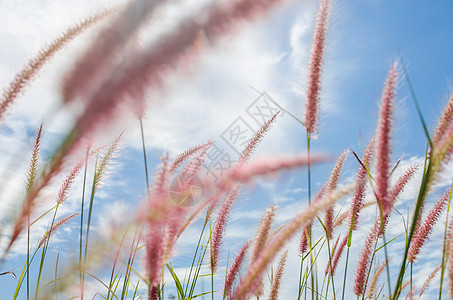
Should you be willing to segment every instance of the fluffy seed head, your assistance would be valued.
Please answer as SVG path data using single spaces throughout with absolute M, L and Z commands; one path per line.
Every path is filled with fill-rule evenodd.
M 390 198 L 388 185 L 389 185 L 390 160 L 391 154 L 391 136 L 393 117 L 394 98 L 396 94 L 397 76 L 398 76 L 396 62 L 389 71 L 382 94 L 376 138 L 376 157 L 377 161 L 376 172 L 376 195 L 379 206 L 383 213 L 386 214 L 390 209 Z
M 317 131 L 319 115 L 319 108 L 321 84 L 321 77 L 323 61 L 328 25 L 331 4 L 329 0 L 322 0 L 318 12 L 313 40 L 312 44 L 311 55 L 309 66 L 308 81 L 307 85 L 305 109 L 305 125 L 308 132 L 313 133 Z

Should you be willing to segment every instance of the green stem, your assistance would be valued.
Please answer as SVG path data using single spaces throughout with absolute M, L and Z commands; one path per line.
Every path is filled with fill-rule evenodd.
M 94 203 L 94 198 L 96 191 L 96 177 L 97 169 L 97 158 L 96 160 L 95 167 L 92 186 L 90 198 L 89 209 L 88 214 L 87 225 L 85 241 L 84 257 L 83 261 L 82 272 L 82 279 L 84 282 L 84 277 L 86 265 L 89 236 L 90 225 L 91 223 L 92 211 Z
M 399 295 L 401 291 L 400 290 L 406 268 L 406 262 L 409 249 L 411 241 L 415 232 L 415 229 L 417 225 L 417 222 L 422 205 L 425 199 L 426 195 L 428 191 L 428 185 L 430 176 L 432 176 L 431 171 L 431 160 L 430 160 L 427 167 L 426 172 L 423 177 L 417 200 L 415 209 L 409 234 L 408 239 L 406 243 L 405 250 L 399 273 L 397 283 L 393 295 L 392 300 L 396 300 Z
M 82 253 L 83 245 L 83 231 L 84 211 L 84 207 L 85 193 L 87 174 L 87 169 L 89 152 L 89 148 L 87 148 L 85 160 L 84 174 L 83 181 L 82 193 L 81 206 L 81 221 L 80 226 L 79 247 L 79 269 L 81 292 L 81 300 L 83 300 L 84 278 L 84 276 L 82 270 L 82 263 L 83 251 Z
M 387 279 L 387 283 L 389 292 L 389 296 L 391 293 L 391 280 L 390 276 L 389 263 L 387 263 L 386 265 Z M 384 245 L 385 261 L 388 262 L 389 260 L 387 246 L 386 238 L 384 230 L 383 232 L 383 239 Z M 383 224 L 382 226 L 384 226 Z
M 148 196 L 148 200 L 150 200 L 150 190 L 149 179 L 147 163 L 146 147 L 145 146 L 144 132 L 142 118 L 139 118 L 140 128 L 141 134 L 142 146 L 144 162 L 145 173 L 147 190 Z
M 210 222 L 210 239 L 209 239 L 211 259 L 211 299 L 214 300 L 214 275 L 213 262 L 213 258 L 214 260 L 212 253 L 213 255 L 212 240 L 212 234 L 211 219 Z
M 27 287 L 27 300 L 29 300 L 29 268 L 30 264 L 29 260 L 30 256 L 30 213 L 28 213 L 27 218 L 27 267 L 26 271 Z
M 347 271 L 348 266 L 349 256 L 350 247 L 349 246 L 347 247 L 346 260 L 344 276 L 344 279 L 342 291 L 342 300 L 344 300 L 345 289 L 346 285 Z
M 207 222 L 204 222 L 204 224 L 202 230 L 200 234 L 196 248 L 195 253 L 193 257 L 191 266 L 189 270 L 189 274 L 187 282 L 187 285 L 185 289 L 185 294 L 187 294 L 187 290 L 189 286 L 190 279 L 192 275 L 192 272 L 195 262 L 202 239 L 204 233 L 205 227 L 206 229 Z
M 329 266 L 331 273 L 332 282 L 332 286 L 333 292 L 334 300 L 336 299 L 336 295 L 335 288 L 333 272 L 332 259 L 333 253 L 331 253 L 330 244 L 330 242 L 327 231 L 327 228 L 325 228 L 326 237 L 327 243 L 327 247 L 329 258 Z M 327 296 L 328 291 L 328 287 L 327 285 L 326 294 Z
M 41 259 L 40 264 L 38 275 L 37 284 L 36 286 L 35 299 L 38 299 L 40 283 L 41 281 L 42 273 L 44 265 L 44 261 L 46 256 L 48 246 L 50 239 L 50 232 L 55 223 L 56 215 L 58 210 L 59 204 L 57 204 L 51 224 L 49 228 L 49 233 L 46 238 L 44 245 L 42 247 Z
M 308 186 L 308 200 L 310 206 L 311 204 L 311 173 L 310 148 L 311 136 L 309 131 L 307 129 L 306 133 L 307 149 L 307 154 L 308 162 L 307 166 Z M 316 285 L 317 283 L 317 274 L 311 273 L 312 293 L 312 299 L 314 299 L 315 293 L 314 291 L 315 287 L 315 274 L 316 276 Z M 309 237 L 310 245 L 312 244 L 312 228 L 310 227 Z M 311 260 L 312 265 L 313 264 L 313 260 Z

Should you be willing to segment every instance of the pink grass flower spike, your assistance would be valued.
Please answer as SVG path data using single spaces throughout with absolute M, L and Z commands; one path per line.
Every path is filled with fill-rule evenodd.
M 342 170 L 346 159 L 348 155 L 349 151 L 344 151 L 340 156 L 337 161 L 331 173 L 331 174 L 327 187 L 327 193 L 331 192 L 336 189 L 340 176 Z M 333 229 L 333 219 L 334 207 L 332 206 L 326 210 L 325 218 L 326 234 L 329 239 L 333 238 L 332 237 Z
M 355 190 L 350 211 L 349 215 L 348 228 L 349 229 L 352 223 L 353 230 L 356 230 L 361 209 L 362 209 L 366 191 L 367 185 L 368 173 L 367 168 L 369 168 L 373 158 L 375 146 L 375 141 L 373 137 L 369 143 L 366 151 L 363 156 L 362 161 L 363 165 L 360 164 L 356 179 L 357 185 L 357 189 Z
M 378 126 L 376 136 L 376 174 L 376 195 L 379 206 L 382 211 L 383 215 L 387 214 L 391 208 L 391 201 L 389 193 L 390 162 L 391 154 L 391 137 L 393 117 L 394 100 L 396 92 L 397 78 L 398 76 L 396 63 L 394 63 L 389 72 L 382 94 L 381 105 L 380 105 Z
M 258 258 L 248 270 L 242 281 L 233 294 L 233 299 L 242 299 L 254 294 L 257 289 L 267 267 L 271 262 L 276 253 L 283 248 L 287 241 L 303 227 L 307 226 L 320 211 L 329 207 L 339 199 L 343 197 L 356 187 L 354 183 L 330 193 L 318 202 L 313 202 L 308 208 L 288 222 L 286 226 L 280 230 L 277 234 L 267 245 Z
M 357 296 L 365 294 L 365 289 L 368 269 L 373 251 L 375 240 L 376 242 L 378 228 L 375 225 L 372 230 L 367 237 L 365 241 L 363 249 L 360 255 L 360 258 L 358 264 L 358 268 L 355 277 L 354 292 Z
M 312 45 L 311 56 L 309 66 L 308 81 L 307 85 L 305 109 L 305 125 L 308 132 L 313 133 L 317 131 L 319 115 L 319 108 L 321 84 L 321 77 L 324 53 L 325 42 L 326 40 L 331 3 L 330 0 L 321 0 L 320 6 L 318 12 Z
M 212 232 L 212 245 L 211 268 L 213 272 L 216 270 L 218 263 L 220 250 L 220 246 L 221 242 L 228 218 L 234 202 L 238 195 L 239 191 L 239 185 L 230 190 L 225 199 L 221 207 L 215 222 Z
M 432 140 L 434 144 L 438 144 L 442 138 L 445 134 L 448 128 L 451 124 L 453 119 L 453 92 L 450 96 L 448 101 L 439 119 L 439 121 L 434 133 Z
M 283 273 L 287 259 L 288 253 L 288 251 L 285 251 L 280 260 L 274 279 L 272 283 L 271 291 L 269 296 L 269 300 L 277 300 L 278 298 L 278 294 L 282 279 Z
M 231 290 L 233 286 L 235 279 L 239 273 L 240 268 L 242 264 L 245 259 L 246 254 L 251 244 L 252 243 L 248 242 L 243 246 L 242 246 L 237 255 L 233 263 L 230 268 L 225 281 L 224 294 L 226 296 L 231 296 Z
M 79 215 L 79 213 L 75 213 L 75 214 L 70 215 L 62 218 L 53 225 L 45 234 L 40 241 L 38 245 L 38 248 L 41 248 L 60 227 L 61 227 L 75 217 Z
M 438 220 L 441 214 L 445 208 L 448 201 L 449 195 L 449 191 L 447 191 L 439 200 L 435 205 L 426 218 L 423 224 L 418 230 L 413 239 L 409 251 L 408 256 L 408 260 L 413 264 L 416 258 L 421 248 L 429 237 L 429 236 L 433 229 L 433 227 Z

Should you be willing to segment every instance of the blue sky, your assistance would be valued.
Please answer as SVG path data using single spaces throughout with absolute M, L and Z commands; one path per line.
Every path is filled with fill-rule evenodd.
M 259 126 L 250 113 L 261 98 L 253 88 L 266 93 L 289 112 L 302 119 L 307 67 L 317 5 L 317 1 L 288 1 L 259 23 L 243 25 L 237 32 L 222 39 L 215 47 L 206 47 L 189 72 L 178 72 L 170 77 L 165 92 L 149 95 L 150 103 L 144 121 L 150 168 L 152 175 L 165 151 L 174 156 L 189 147 L 212 139 L 218 148 L 233 157 L 238 155 L 225 140 L 228 128 L 240 121 L 255 131 Z M 375 130 L 381 91 L 389 67 L 398 57 L 396 47 L 401 53 L 428 125 L 432 129 L 453 85 L 453 38 L 453 3 L 449 1 L 337 1 L 333 5 L 324 69 L 319 133 L 312 145 L 312 151 L 331 154 L 334 158 L 347 148 L 361 153 L 361 138 L 365 144 Z M 12 177 L 1 188 L 0 197 L 3 221 L 10 214 L 13 200 L 20 198 L 30 149 L 38 126 L 44 119 L 43 156 L 47 160 L 61 137 L 68 129 L 74 117 L 73 108 L 62 109 L 56 117 L 49 118 L 49 112 L 62 101 L 59 91 L 60 79 L 98 31 L 98 26 L 73 42 L 55 58 L 17 101 L 0 127 L 0 161 L 2 181 Z M 92 1 L 22 0 L 0 4 L 4 16 L 0 21 L 0 84 L 5 87 L 13 76 L 41 47 L 75 22 L 108 5 L 109 1 Z M 119 120 L 97 135 L 97 144 L 109 143 L 120 131 L 125 130 L 122 148 L 103 187 L 99 192 L 95 208 L 94 233 L 102 236 L 111 219 L 118 220 L 126 212 L 135 214 L 134 206 L 143 198 L 145 188 L 138 120 L 130 119 Z M 307 204 L 306 170 L 284 173 L 275 180 L 262 179 L 249 190 L 244 191 L 233 210 L 222 251 L 224 264 L 229 250 L 234 253 L 246 239 L 253 239 L 258 221 L 268 206 L 278 203 L 277 224 L 287 221 Z M 396 175 L 412 164 L 422 162 L 426 144 L 422 129 L 405 79 L 400 77 L 395 118 L 393 162 L 405 154 Z M 285 112 L 257 149 L 253 157 L 305 152 L 305 128 Z M 282 298 L 294 296 L 294 275 L 297 271 L 297 238 L 288 245 L 290 256 L 282 291 Z M 199 232 L 196 226 L 183 236 L 173 261 L 180 268 L 187 267 L 193 246 L 192 239 Z M 71 253 L 73 242 L 77 229 L 78 219 L 54 237 L 59 248 Z M 419 271 L 422 279 L 438 264 L 439 254 L 422 252 Z M 19 274 L 23 263 L 23 247 L 17 246 L 2 269 L 12 269 Z M 315 191 L 328 177 L 334 161 L 316 167 L 312 172 Z M 62 216 L 79 210 L 80 177 L 70 198 L 61 209 Z M 180 7 L 169 7 L 158 21 L 145 28 L 159 29 L 183 12 Z M 412 201 L 418 184 L 417 177 L 401 199 L 399 208 L 407 212 L 406 205 Z M 350 154 L 341 180 L 348 183 L 355 175 L 357 164 Z M 0 282 L 1 291 L 9 291 L 15 283 L 14 279 L 3 277 Z M 394 218 L 389 235 L 397 235 L 401 227 L 401 221 Z M 54 186 L 43 193 L 53 200 L 60 181 L 56 180 Z M 35 232 L 37 238 L 44 232 L 47 223 L 41 222 Z M 362 217 L 365 225 L 371 220 L 374 214 L 371 210 Z M 440 231 L 432 238 L 432 245 L 439 246 Z M 358 238 L 366 236 L 368 226 L 364 225 L 358 234 Z M 433 200 L 446 189 L 442 187 L 429 199 Z M 441 185 L 450 184 L 448 173 Z M 356 261 L 352 260 L 350 271 L 354 273 Z M 145 40 L 148 30 L 140 33 Z

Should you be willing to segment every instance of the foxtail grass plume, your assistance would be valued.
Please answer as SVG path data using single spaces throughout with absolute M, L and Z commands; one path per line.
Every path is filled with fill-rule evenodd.
M 254 243 L 251 257 L 250 262 L 251 266 L 258 258 L 260 254 L 264 249 L 270 235 L 270 231 L 277 206 L 272 206 L 267 209 L 263 217 L 260 222 Z M 263 287 L 262 283 L 259 283 L 259 287 L 255 293 L 255 296 L 259 297 L 263 295 Z
M 213 211 L 221 196 L 221 192 L 216 192 L 207 199 L 207 200 L 200 203 L 198 205 L 186 219 L 179 229 L 177 236 L 178 237 L 187 229 L 189 225 L 193 223 L 195 219 L 201 212 L 205 208 L 209 205 L 208 212 Z
M 405 187 L 415 175 L 415 174 L 419 167 L 415 165 L 408 168 L 405 173 L 400 176 L 395 184 L 389 193 L 389 197 L 388 212 L 377 218 L 374 225 L 378 230 L 378 236 L 381 237 L 384 233 L 393 208 L 395 206 L 396 202 L 403 191 Z
M 391 202 L 389 192 L 389 179 L 391 150 L 391 137 L 393 118 L 394 99 L 396 94 L 397 80 L 398 75 L 396 62 L 394 63 L 391 68 L 388 74 L 382 94 L 376 138 L 376 196 L 381 211 L 383 215 L 387 214 L 391 208 Z
M 75 213 L 75 214 L 70 215 L 62 218 L 53 225 L 45 234 L 41 239 L 38 245 L 38 248 L 41 248 L 50 238 L 57 230 L 72 219 L 78 215 L 79 215 L 79 213 Z
M 120 134 L 112 143 L 107 149 L 103 155 L 103 156 L 99 163 L 97 164 L 93 181 L 93 191 L 97 191 L 100 187 L 106 174 L 108 166 L 117 153 L 118 149 L 119 149 L 122 136 L 122 134 Z
M 121 10 L 119 14 L 100 32 L 92 44 L 74 65 L 73 70 L 66 75 L 62 84 L 62 89 L 65 103 L 72 101 L 77 97 L 99 83 L 99 74 L 108 69 L 108 65 L 113 60 L 118 51 L 126 47 L 129 41 L 133 39 L 141 26 L 156 10 L 164 1 L 159 0 L 155 1 L 138 0 L 134 0 L 129 2 L 127 6 Z
M 162 224 L 158 222 L 153 222 L 148 224 L 148 231 L 145 243 L 146 247 L 145 258 L 145 267 L 146 277 L 149 283 L 150 291 L 159 284 L 161 276 L 162 267 L 165 244 L 165 237 Z
M 280 111 L 279 111 L 273 115 L 255 134 L 250 140 L 242 152 L 238 160 L 236 165 L 239 166 L 243 165 L 250 157 L 253 152 L 264 136 L 269 130 L 272 126 L 276 119 Z
M 307 88 L 306 92 L 305 113 L 305 125 L 308 132 L 313 133 L 317 131 L 318 126 L 321 84 L 321 77 L 326 39 L 331 5 L 331 0 L 321 0 L 320 6 L 318 12 L 312 45 L 310 61 L 309 66 Z
M 395 184 L 392 188 L 390 192 L 390 201 L 392 205 L 393 206 L 395 202 L 396 202 L 398 198 L 404 190 L 405 186 L 412 180 L 419 168 L 419 166 L 418 165 L 414 165 L 410 167 L 400 176 Z
M 410 283 L 411 281 L 410 279 L 406 281 L 401 285 L 400 291 L 399 289 L 400 294 Z M 408 294 L 406 298 L 411 299 L 412 299 L 413 294 L 414 292 L 412 288 L 408 293 Z
M 211 144 L 209 144 L 209 145 L 203 148 L 196 154 L 194 158 L 192 158 L 185 168 L 182 170 L 179 176 L 180 180 L 185 184 L 189 183 L 191 179 L 198 175 L 203 165 L 206 158 L 207 152 L 208 151 Z
M 424 223 L 420 226 L 415 234 L 411 244 L 411 247 L 409 248 L 408 259 L 413 264 L 415 260 L 422 247 L 428 238 L 433 229 L 434 224 L 435 225 L 446 206 L 449 197 L 450 191 L 447 191 L 437 202 L 426 218 Z
M 34 204 L 33 189 L 36 184 L 36 182 L 38 171 L 38 165 L 39 153 L 41 144 L 41 140 L 42 130 L 43 126 L 41 125 L 38 131 L 34 144 L 32 152 L 30 164 L 27 173 L 26 189 L 27 193 L 25 199 L 25 200 L 22 204 L 21 210 L 19 215 L 15 221 L 13 228 L 13 230 L 8 248 L 8 250 L 18 237 L 26 225 L 27 219 L 30 215 Z
M 448 128 L 452 126 L 453 116 L 453 93 L 451 93 L 447 103 L 440 117 L 432 138 L 433 144 L 439 144 L 440 141 L 445 134 L 448 129 Z
M 270 293 L 269 298 L 269 300 L 277 300 L 278 298 L 278 294 L 280 287 L 285 266 L 288 254 L 288 251 L 285 251 L 280 260 L 276 271 L 275 276 L 273 279 Z
M 169 173 L 172 174 L 176 171 L 179 166 L 191 156 L 198 152 L 199 151 L 205 148 L 209 148 L 212 143 L 212 141 L 208 141 L 207 143 L 195 146 L 195 147 L 190 148 L 179 155 L 178 156 L 178 157 L 173 160 L 169 168 Z
M 155 180 L 154 178 L 153 193 L 153 198 L 156 197 L 167 197 L 169 181 L 169 172 L 168 167 L 169 161 L 168 163 L 169 156 L 167 152 L 161 159 L 161 164 L 158 171 L 156 173 Z
M 330 267 L 329 265 L 328 270 L 328 274 L 329 276 L 333 276 L 334 275 L 341 257 L 348 240 L 348 236 L 346 235 L 342 240 L 341 244 L 340 244 L 336 250 L 337 251 L 333 251 L 334 255 L 333 256 L 332 266 Z
M 308 243 L 311 230 L 311 228 L 313 224 L 310 223 L 303 229 L 300 242 L 299 251 L 301 255 L 305 253 L 308 249 Z
M 310 236 L 311 228 L 314 222 L 310 222 L 303 230 L 302 232 L 300 244 L 299 248 L 300 254 L 304 254 L 307 250 L 308 248 L 308 243 Z M 327 184 L 326 182 L 318 191 L 314 198 L 313 202 L 317 202 L 321 200 L 324 196 L 326 194 Z
M 428 189 L 436 179 L 436 175 L 444 169 L 446 163 L 451 159 L 451 155 L 453 152 L 453 125 L 450 125 L 442 136 L 439 141 L 434 144 L 431 153 L 430 152 L 431 172 L 426 176 L 429 176 L 428 185 Z
M 278 171 L 297 168 L 303 166 L 307 166 L 308 163 L 313 164 L 320 163 L 326 161 L 329 157 L 322 155 L 311 155 L 310 159 L 305 155 L 294 155 L 292 156 L 275 158 L 275 157 L 265 159 L 261 159 L 244 164 L 232 169 L 227 175 L 225 179 L 227 184 L 229 181 L 246 182 L 256 176 L 272 174 Z
M 436 178 L 436 174 L 443 170 L 444 166 L 443 166 L 450 157 L 453 151 L 453 127 L 452 123 L 453 119 L 453 92 L 449 98 L 445 107 L 440 117 L 432 138 L 432 148 L 430 154 L 431 169 L 428 175 L 427 191 Z
M 30 191 L 34 183 L 37 176 L 38 170 L 38 162 L 41 143 L 41 138 L 43 125 L 41 124 L 36 137 L 33 149 L 30 163 L 27 174 L 27 192 Z
M 390 258 L 379 266 L 379 268 L 375 271 L 370 283 L 370 285 L 368 289 L 368 294 L 367 298 L 368 298 L 372 299 L 372 295 L 374 294 L 376 290 L 376 286 L 380 276 L 390 261 L 392 259 Z
M 350 211 L 349 214 L 348 229 L 350 228 L 352 223 L 352 229 L 356 231 L 360 213 L 363 206 L 363 202 L 365 197 L 368 175 L 368 171 L 372 162 L 374 156 L 375 144 L 375 140 L 376 139 L 372 138 L 369 143 L 367 148 L 364 154 L 356 177 L 357 187 L 354 193 Z
M 257 259 L 259 255 L 265 247 L 265 245 L 268 240 L 269 235 L 275 213 L 277 206 L 270 206 L 266 211 L 260 222 L 257 232 L 253 247 L 252 253 L 250 261 L 251 264 Z
M 239 186 L 235 186 L 230 189 L 226 195 L 226 197 L 221 206 L 214 225 L 212 232 L 212 242 L 211 265 L 211 269 L 213 273 L 216 269 L 218 264 L 220 249 L 221 242 L 226 226 L 233 204 L 237 197 L 239 193 Z
M 145 50 L 137 53 L 122 64 L 113 67 L 109 73 L 110 77 L 98 84 L 96 89 L 87 96 L 85 110 L 76 123 L 77 132 L 76 141 L 82 136 L 88 136 L 101 125 L 109 122 L 115 114 L 119 106 L 128 98 L 134 101 L 144 101 L 139 97 L 127 97 L 140 94 L 149 89 L 154 90 L 164 88 L 167 76 L 183 61 L 187 59 L 189 51 L 192 59 L 196 58 L 198 53 L 192 53 L 193 44 L 199 37 L 199 32 L 203 31 L 213 45 L 221 38 L 239 29 L 239 25 L 247 21 L 252 21 L 270 12 L 282 0 L 258 0 L 251 2 L 247 0 L 236 0 L 225 2 L 214 2 L 204 8 L 203 18 L 199 18 L 199 12 L 194 16 L 190 16 L 180 20 L 175 28 L 162 36 L 158 41 Z M 78 88 L 76 84 L 72 82 L 71 86 Z M 136 105 L 132 102 L 129 107 Z
M 242 264 L 245 259 L 247 251 L 249 248 L 251 243 L 247 241 L 247 243 L 243 245 L 236 256 L 236 257 L 228 272 L 227 276 L 225 280 L 224 295 L 224 297 L 228 297 L 231 296 L 231 290 L 233 286 L 235 280 L 239 273 Z
M 378 234 L 379 227 L 373 226 L 364 243 L 363 246 L 362 252 L 361 252 L 355 277 L 354 290 L 355 295 L 359 296 L 365 294 L 366 283 L 368 276 L 367 277 L 368 270 L 370 266 L 371 257 L 373 253 L 375 244 Z
M 351 210 L 350 210 L 343 213 L 335 219 L 334 228 L 341 226 L 346 219 L 351 217 Z M 376 201 L 370 201 L 362 204 L 361 209 L 363 209 L 372 205 L 376 205 Z M 346 228 L 349 229 L 351 228 L 350 224 L 349 222 Z M 349 221 L 351 220 L 350 218 Z
M 325 275 L 329 274 L 329 270 L 331 270 L 333 263 L 332 265 L 334 254 L 335 256 L 336 249 L 338 245 L 340 238 L 340 236 L 338 236 L 330 253 L 329 254 L 329 261 L 327 263 L 326 269 L 324 273 L 325 273 Z
M 162 214 L 159 208 L 164 204 L 161 202 L 168 202 L 168 182 L 169 178 L 168 165 L 168 152 L 161 158 L 162 162 L 158 172 L 156 174 L 152 194 L 148 201 L 146 208 L 150 213 L 154 213 L 157 215 L 153 218 L 146 215 L 146 224 L 147 230 L 145 244 L 145 267 L 146 277 L 149 283 L 149 295 L 150 299 L 157 299 L 156 288 L 159 283 L 163 264 L 164 256 L 169 255 L 170 250 L 168 249 L 169 245 L 167 233 L 165 230 L 165 225 L 168 220 L 169 214 Z
M 44 67 L 49 60 L 69 42 L 86 30 L 100 21 L 110 14 L 113 10 L 105 10 L 86 19 L 68 29 L 62 33 L 60 37 L 56 39 L 40 50 L 40 52 L 28 62 L 26 66 L 18 73 L 17 73 L 15 78 L 3 92 L 0 102 L 0 121 L 2 120 L 6 111 L 24 89 L 36 76 L 40 70 Z
M 432 280 L 437 274 L 438 271 L 442 268 L 442 264 L 440 265 L 434 269 L 426 279 L 419 294 L 419 298 L 421 297 L 429 286 Z
M 344 151 L 340 156 L 337 161 L 331 173 L 331 175 L 327 185 L 327 193 L 328 193 L 336 189 L 340 176 L 342 170 L 346 159 L 348 155 L 349 151 Z M 334 209 L 333 206 L 326 210 L 324 226 L 326 227 L 326 236 L 330 239 L 332 239 L 333 231 L 333 213 Z
M 355 187 L 355 183 L 336 190 L 328 194 L 321 200 L 317 202 L 313 202 L 310 206 L 301 213 L 295 217 L 269 242 L 267 247 L 262 252 L 259 257 L 252 266 L 250 266 L 242 281 L 233 294 L 233 298 L 238 299 L 245 298 L 255 293 L 262 279 L 263 274 L 277 252 L 281 250 L 288 240 L 303 227 L 309 224 L 312 220 L 317 215 L 323 210 L 327 208 L 350 192 Z
M 57 198 L 57 203 L 60 204 L 64 202 L 69 196 L 68 194 L 72 186 L 84 163 L 84 161 L 80 162 L 78 162 L 71 170 L 63 182 L 63 183 L 59 191 Z

